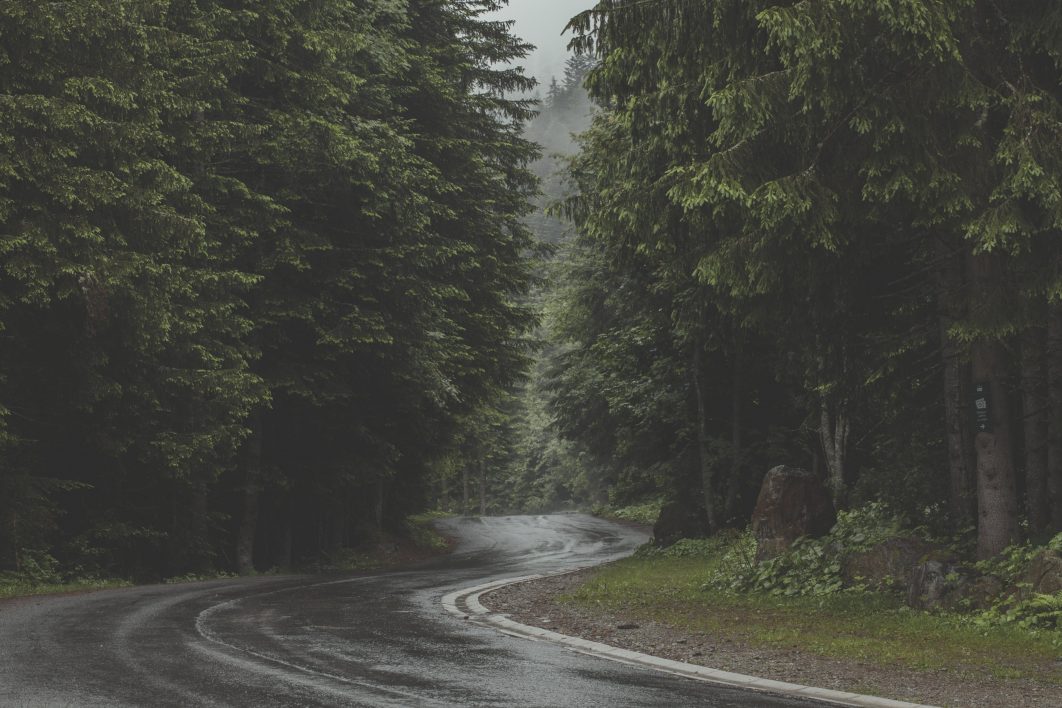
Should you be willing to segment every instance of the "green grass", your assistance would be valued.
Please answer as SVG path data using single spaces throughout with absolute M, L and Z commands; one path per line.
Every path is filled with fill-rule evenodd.
M 757 646 L 793 648 L 828 657 L 852 659 L 913 670 L 935 671 L 986 672 L 1001 678 L 1031 678 L 1062 685 L 1062 632 L 1042 632 L 1035 634 L 1012 627 L 979 627 L 955 615 L 933 615 L 908 609 L 892 596 L 859 592 L 844 592 L 823 597 L 788 598 L 763 594 L 737 594 L 702 589 L 720 558 L 637 556 L 603 568 L 573 594 L 561 597 L 562 602 L 618 613 Z
M 39 584 L 15 580 L 0 580 L 0 599 L 64 593 L 84 592 L 131 586 L 132 582 L 116 579 L 106 580 L 84 580 L 65 583 L 45 583 Z

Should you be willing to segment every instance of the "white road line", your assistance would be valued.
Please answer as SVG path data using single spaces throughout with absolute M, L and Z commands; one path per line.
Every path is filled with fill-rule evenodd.
M 211 606 L 198 613 L 195 622 L 195 629 L 202 639 L 229 650 L 263 662 L 299 672 L 295 674 L 270 672 L 259 663 L 248 659 L 242 659 L 243 668 L 263 671 L 281 680 L 307 685 L 306 680 L 301 678 L 298 674 L 331 680 L 347 685 L 367 689 L 381 695 L 397 697 L 398 701 L 410 701 L 417 705 L 434 705 L 443 706 L 448 704 L 424 696 L 362 680 L 355 679 L 306 666 L 229 642 L 208 626 L 210 618 L 215 614 L 249 599 L 255 599 L 317 587 L 339 584 L 351 584 L 372 580 L 375 576 L 362 577 L 323 582 L 309 583 L 241 596 Z M 308 684 L 317 689 L 324 688 L 335 694 L 335 689 L 317 684 Z M 230 660 L 240 662 L 238 657 L 232 656 Z M 350 698 L 348 694 L 340 692 L 343 697 Z M 192 646 L 203 651 L 205 647 Z M 400 702 L 395 705 L 410 705 Z
M 506 634 L 532 640 L 544 640 L 565 646 L 574 651 L 615 661 L 629 665 L 645 667 L 688 678 L 721 685 L 792 697 L 811 699 L 833 704 L 861 708 L 933 708 L 925 705 L 765 679 L 662 658 L 519 623 L 504 615 L 494 613 L 480 602 L 479 598 L 487 592 L 507 586 L 541 578 L 547 576 L 535 575 L 495 581 L 450 593 L 442 598 L 442 606 L 453 614 L 481 624 L 488 625 Z M 577 571 L 569 570 L 554 575 L 568 574 Z M 462 602 L 468 611 L 461 608 Z

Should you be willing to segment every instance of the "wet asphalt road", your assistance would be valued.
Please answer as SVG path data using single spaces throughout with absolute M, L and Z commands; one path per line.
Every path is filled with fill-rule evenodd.
M 411 570 L 353 577 L 275 577 L 134 588 L 81 595 L 0 602 L 0 706 L 600 706 L 795 706 L 820 705 L 723 688 L 579 654 L 551 644 L 512 637 L 467 623 L 447 613 L 439 603 L 445 593 L 491 580 L 590 564 L 627 554 L 646 539 L 636 531 L 587 516 L 563 515 L 448 520 L 444 530 L 461 540 L 456 554 Z

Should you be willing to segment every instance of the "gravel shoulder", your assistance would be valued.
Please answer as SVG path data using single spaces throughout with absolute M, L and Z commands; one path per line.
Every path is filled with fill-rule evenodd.
M 1062 696 L 1057 685 L 1043 684 L 1027 679 L 1002 679 L 987 675 L 942 671 L 917 671 L 824 657 L 796 648 L 754 646 L 646 621 L 558 602 L 558 596 L 573 592 L 595 571 L 591 569 L 566 575 L 556 576 L 505 587 L 483 596 L 481 602 L 495 612 L 508 615 L 514 620 L 526 624 L 664 658 L 781 681 L 941 706 L 992 708 L 1060 708 Z

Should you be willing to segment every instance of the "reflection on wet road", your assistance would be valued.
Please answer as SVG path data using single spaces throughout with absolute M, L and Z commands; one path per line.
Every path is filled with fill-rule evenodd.
M 639 532 L 582 514 L 447 520 L 444 530 L 461 541 L 454 555 L 410 570 L 357 577 L 277 577 L 136 588 L 83 595 L 0 602 L 0 706 L 191 706 L 437 706 L 795 706 L 808 704 L 727 689 L 578 654 L 557 646 L 511 637 L 461 621 L 444 611 L 438 600 L 447 592 L 490 580 L 592 564 L 628 554 L 646 539 Z

